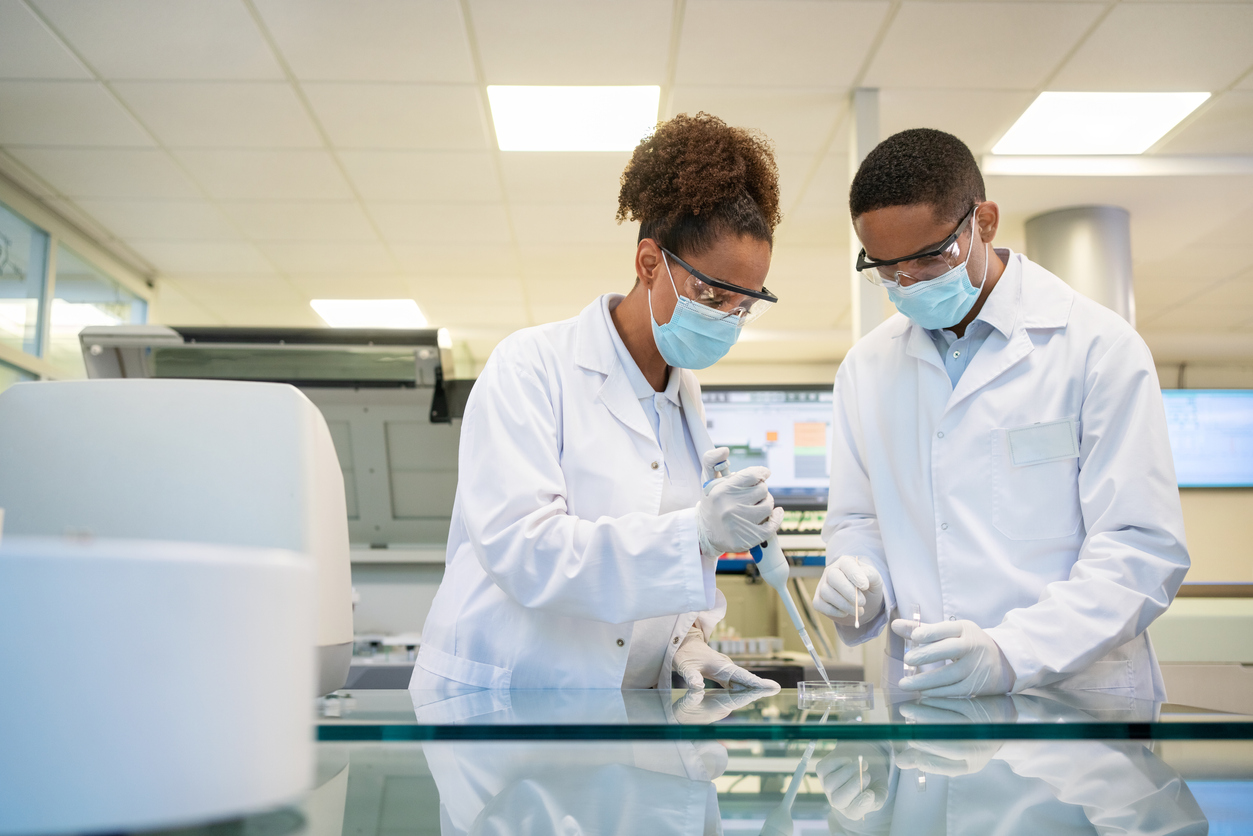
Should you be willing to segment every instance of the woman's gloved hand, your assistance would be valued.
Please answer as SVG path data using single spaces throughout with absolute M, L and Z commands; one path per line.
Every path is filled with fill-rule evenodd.
M 776 533 L 782 521 L 783 509 L 776 508 L 765 483 L 771 472 L 765 467 L 749 467 L 727 477 L 716 479 L 697 506 L 697 527 L 701 551 L 707 558 L 730 552 L 742 552 L 765 541 L 768 537 Z
M 780 689 L 776 683 L 768 680 L 761 680 L 771 687 L 762 689 L 715 690 L 689 690 L 671 706 L 675 723 L 689 725 L 699 725 L 710 724 L 720 721 L 735 711 L 753 703 L 757 700 L 777 693 Z
M 847 819 L 856 821 L 882 808 L 888 797 L 890 774 L 890 756 L 879 746 L 871 743 L 855 742 L 839 742 L 834 750 L 818 762 L 815 768 L 832 809 Z
M 974 622 L 967 620 L 946 621 L 919 625 L 912 621 L 897 619 L 892 622 L 892 630 L 903 638 L 914 641 L 914 648 L 904 655 L 904 664 L 920 667 L 938 662 L 950 662 L 943 666 L 901 679 L 899 685 L 902 690 L 919 691 L 923 697 L 967 697 L 1008 693 L 1016 681 L 1015 673 L 993 638 Z
M 673 667 L 684 680 L 688 689 L 703 690 L 705 679 L 716 681 L 724 688 L 743 688 L 779 690 L 779 685 L 772 681 L 764 679 L 735 664 L 729 657 L 714 650 L 705 642 L 703 635 L 698 627 L 693 627 L 674 655 Z
M 874 620 L 884 605 L 884 584 L 881 576 L 872 564 L 864 558 L 847 555 L 842 555 L 826 567 L 817 588 L 813 601 L 814 608 L 842 626 L 853 627 L 858 620 L 858 607 L 860 621 L 863 625 Z

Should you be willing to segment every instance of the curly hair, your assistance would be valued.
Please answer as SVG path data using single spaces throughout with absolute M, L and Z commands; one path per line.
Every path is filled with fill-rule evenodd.
M 921 128 L 907 130 L 894 134 L 875 146 L 860 165 L 850 187 L 850 212 L 853 220 L 867 212 L 886 207 L 925 204 L 932 205 L 937 221 L 960 221 L 975 204 L 986 200 L 985 184 L 976 162 L 968 147 L 957 137 L 939 130 Z
M 618 223 L 628 220 L 640 222 L 639 241 L 649 237 L 679 255 L 698 255 L 708 250 L 718 237 L 727 234 L 748 235 L 773 245 L 773 231 L 780 221 L 778 171 L 770 141 L 758 132 L 728 126 L 723 120 L 701 111 L 693 117 L 683 113 L 661 124 L 637 146 L 620 180 Z

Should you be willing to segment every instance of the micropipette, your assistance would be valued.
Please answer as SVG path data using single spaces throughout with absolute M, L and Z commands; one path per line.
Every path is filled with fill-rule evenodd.
M 766 583 L 775 589 L 799 635 L 800 639 L 812 658 L 820 675 L 825 683 L 830 684 L 830 679 L 814 646 L 788 588 L 789 569 L 787 560 L 782 551 L 776 535 L 772 535 L 764 543 L 750 548 L 749 553 L 757 566 L 759 574 Z M 729 475 L 729 465 L 725 460 L 713 466 L 714 478 L 705 484 L 704 489 L 707 495 L 715 479 Z

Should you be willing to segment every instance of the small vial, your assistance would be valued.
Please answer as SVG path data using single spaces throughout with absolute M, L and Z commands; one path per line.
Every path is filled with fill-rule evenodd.
M 920 626 L 921 620 L 921 610 L 919 604 L 915 603 L 911 605 L 911 614 L 910 619 L 914 625 L 915 629 Z M 903 672 L 905 676 L 911 676 L 919 672 L 914 666 L 904 665 Z M 916 646 L 911 639 L 907 639 L 904 644 L 906 655 Z

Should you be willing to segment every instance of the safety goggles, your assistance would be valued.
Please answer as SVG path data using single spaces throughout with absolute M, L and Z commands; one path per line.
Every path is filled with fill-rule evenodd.
M 900 258 L 880 261 L 868 258 L 864 248 L 860 249 L 855 268 L 871 283 L 890 289 L 896 289 L 937 278 L 964 262 L 958 240 L 969 225 L 976 209 L 976 204 L 965 217 L 951 235 L 938 245 L 921 252 Z
M 688 273 L 687 278 L 675 277 L 676 288 L 680 294 L 728 318 L 738 319 L 741 327 L 759 317 L 779 300 L 764 285 L 759 292 L 711 277 L 701 272 L 667 249 L 658 245 L 668 258 Z

